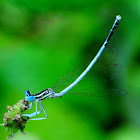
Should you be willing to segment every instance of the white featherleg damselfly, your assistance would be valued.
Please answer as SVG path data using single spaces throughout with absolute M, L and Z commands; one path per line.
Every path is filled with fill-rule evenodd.
M 25 97 L 26 101 L 30 101 L 31 102 L 29 106 L 30 106 L 29 109 L 31 109 L 33 105 L 34 100 L 36 103 L 36 111 L 34 113 L 28 114 L 22 114 L 22 116 L 33 117 L 37 115 L 43 110 L 45 115 L 45 117 L 41 118 L 34 118 L 29 120 L 39 120 L 46 119 L 47 117 L 46 111 L 45 110 L 42 104 L 41 105 L 42 100 L 49 98 L 57 98 L 61 97 L 76 85 L 77 85 L 78 82 L 81 81 L 81 80 L 89 71 L 100 56 L 103 51 L 107 45 L 111 37 L 112 36 L 115 29 L 119 23 L 120 19 L 121 21 L 121 16 L 117 15 L 115 21 L 110 31 L 108 36 L 100 49 L 97 54 L 91 62 L 78 78 L 73 82 L 61 91 L 59 92 L 54 92 L 54 90 L 50 88 L 44 90 L 39 93 L 35 94 L 36 95 L 31 95 L 29 90 L 26 90 L 25 93 Z M 122 95 L 126 94 L 126 92 L 122 90 L 114 90 L 116 89 L 107 91 L 109 94 L 114 95 L 112 94 L 118 95 Z M 100 90 L 97 92 L 97 96 L 98 94 L 100 97 L 100 93 L 104 92 L 105 95 L 107 95 L 105 91 Z M 114 68 L 115 66 L 117 67 L 120 65 L 113 65 L 109 68 Z M 39 103 L 40 109 L 40 111 L 38 111 L 38 107 L 37 103 Z M 86 95 L 88 95 L 87 92 Z M 103 95 L 102 93 L 101 95 Z

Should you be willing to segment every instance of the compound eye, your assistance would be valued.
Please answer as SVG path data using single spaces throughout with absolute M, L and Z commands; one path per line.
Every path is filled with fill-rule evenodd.
M 27 91 L 27 96 L 31 95 L 30 94 L 30 91 L 28 89 Z
M 31 91 L 27 90 L 27 93 L 30 94 L 30 92 Z

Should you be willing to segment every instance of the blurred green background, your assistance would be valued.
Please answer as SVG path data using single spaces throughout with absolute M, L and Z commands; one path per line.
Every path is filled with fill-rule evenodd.
M 112 82 L 105 85 L 101 82 L 101 87 L 110 88 L 120 88 L 128 91 L 129 95 L 125 97 L 107 98 L 95 98 L 71 96 L 64 96 L 60 99 L 49 99 L 42 102 L 49 117 L 45 120 L 37 121 L 28 121 L 25 129 L 26 135 L 22 135 L 20 132 L 14 139 L 57 140 L 61 140 L 65 139 L 72 140 L 98 140 L 102 139 L 113 140 L 125 140 L 140 139 L 140 96 L 139 92 L 140 88 L 140 54 L 140 38 L 140 29 L 139 25 L 140 21 L 140 1 L 138 0 L 129 1 L 125 0 L 104 1 L 94 0 L 86 0 L 88 1 L 76 0 L 67 1 L 59 0 L 60 1 L 53 0 L 49 1 L 45 0 L 36 1 L 32 0 L 1 0 L 0 5 L 0 80 L 1 95 L 0 102 L 0 123 L 3 123 L 3 114 L 7 111 L 6 106 L 15 104 L 19 100 L 24 99 L 24 92 L 28 89 L 34 94 L 51 86 L 80 60 L 82 56 L 86 57 L 88 61 L 90 61 L 88 55 L 89 50 L 95 50 L 93 58 L 107 36 L 117 14 L 122 15 L 122 19 L 109 44 L 109 46 L 118 50 L 116 57 L 112 63 L 121 63 L 125 70 L 119 75 L 119 79 L 114 79 Z M 6 139 L 9 133 L 2 127 L 0 127 L 0 139 Z M 97 74 L 97 81 L 104 78 Z M 110 62 L 104 59 L 108 65 Z M 109 74 L 114 73 L 111 70 Z M 98 65 L 98 61 L 95 66 Z

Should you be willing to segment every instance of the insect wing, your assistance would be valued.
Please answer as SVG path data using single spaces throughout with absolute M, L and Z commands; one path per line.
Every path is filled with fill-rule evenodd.
M 78 92 L 68 92 L 67 95 L 78 96 L 82 96 L 97 97 L 113 97 L 120 96 L 124 96 L 128 95 L 128 92 L 121 89 L 110 89 L 106 90 L 97 90 L 90 92 L 92 93 L 88 92 L 86 93 L 85 91 L 84 93 Z

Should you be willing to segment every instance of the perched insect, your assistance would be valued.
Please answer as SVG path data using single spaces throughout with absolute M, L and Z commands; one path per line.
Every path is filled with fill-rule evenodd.
M 40 93 L 33 95 L 31 95 L 29 90 L 26 90 L 25 93 L 25 97 L 26 101 L 30 101 L 31 102 L 29 110 L 30 109 L 31 109 L 33 105 L 33 102 L 36 101 L 36 111 L 34 113 L 28 114 L 22 114 L 22 116 L 26 116 L 30 118 L 31 117 L 38 115 L 42 110 L 43 109 L 45 116 L 46 117 L 40 118 L 34 118 L 29 120 L 37 120 L 46 119 L 47 117 L 46 111 L 45 110 L 42 104 L 41 105 L 42 100 L 49 98 L 58 98 L 62 96 L 66 93 L 78 83 L 87 73 L 92 67 L 97 60 L 100 56 L 104 49 L 108 43 L 110 39 L 113 34 L 114 30 L 119 23 L 120 19 L 121 21 L 121 16 L 117 15 L 115 21 L 110 31 L 108 36 L 102 46 L 97 54 L 85 70 L 75 81 L 63 90 L 61 92 L 57 93 L 56 93 L 50 88 L 47 89 L 40 92 Z M 116 89 L 118 90 L 110 90 L 106 92 L 113 93 L 121 94 L 124 93 L 125 95 L 125 91 L 120 90 Z M 37 103 L 39 103 L 40 109 L 40 111 L 38 111 L 38 108 Z M 97 94 L 101 93 L 103 91 L 99 91 Z
M 26 90 L 25 93 L 25 99 L 26 101 L 30 101 L 32 103 L 28 106 L 30 106 L 29 110 L 31 110 L 33 105 L 33 102 L 36 101 L 36 112 L 35 112 L 31 114 L 24 114 L 21 116 L 26 116 L 30 118 L 31 117 L 38 115 L 42 110 L 42 108 L 45 114 L 45 117 L 41 118 L 37 118 L 31 119 L 29 120 L 37 120 L 46 119 L 47 117 L 46 111 L 45 110 L 42 104 L 41 105 L 41 101 L 47 98 L 53 98 L 55 93 L 54 92 L 51 88 L 47 88 L 49 89 L 44 90 L 37 94 L 33 95 L 31 95 L 29 90 Z M 40 109 L 40 111 L 38 111 L 38 108 L 37 103 L 39 103 Z

